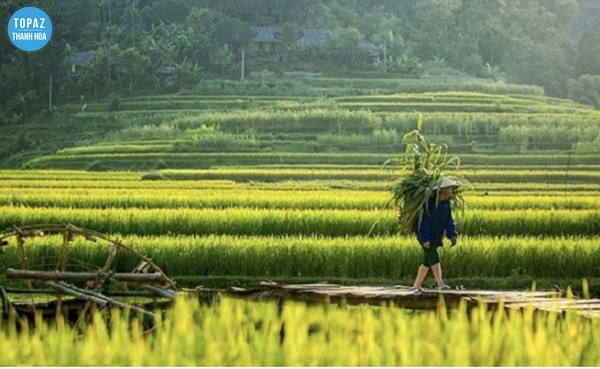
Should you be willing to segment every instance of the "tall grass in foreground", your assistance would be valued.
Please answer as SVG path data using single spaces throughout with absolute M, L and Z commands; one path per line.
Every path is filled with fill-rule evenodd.
M 80 335 L 62 322 L 50 325 L 39 323 L 31 327 L 24 327 L 18 334 L 12 322 L 0 329 L 0 349 L 3 353 L 3 365 L 15 366 L 401 366 L 600 366 L 600 320 L 584 318 L 576 314 L 535 313 L 531 310 L 489 312 L 484 308 L 477 308 L 468 314 L 464 308 L 452 311 L 414 313 L 392 308 L 374 308 L 363 306 L 348 308 L 338 308 L 328 305 L 309 306 L 301 303 L 285 303 L 280 311 L 276 303 L 255 303 L 224 299 L 215 307 L 200 306 L 192 300 L 178 299 L 175 308 L 156 319 L 156 328 L 144 334 L 142 326 L 136 319 L 130 320 L 122 313 L 113 310 L 109 326 L 105 318 L 97 313 Z

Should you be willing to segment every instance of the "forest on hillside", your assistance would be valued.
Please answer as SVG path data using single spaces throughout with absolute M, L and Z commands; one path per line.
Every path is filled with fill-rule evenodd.
M 291 72 L 338 74 L 362 74 L 412 78 L 482 78 L 543 87 L 547 95 L 567 98 L 600 107 L 600 5 L 592 0 L 431 0 L 409 1 L 385 0 L 42 0 L 33 1 L 8 0 L 0 4 L 1 24 L 6 25 L 11 13 L 24 6 L 39 6 L 50 15 L 55 29 L 51 41 L 42 51 L 27 53 L 16 49 L 5 36 L 0 39 L 0 121 L 16 121 L 29 114 L 64 102 L 105 97 L 112 93 L 127 96 L 159 91 L 170 92 L 193 88 L 208 79 L 241 79 L 242 62 L 247 77 L 264 70 L 278 77 Z M 51 83 L 54 99 L 48 104 Z

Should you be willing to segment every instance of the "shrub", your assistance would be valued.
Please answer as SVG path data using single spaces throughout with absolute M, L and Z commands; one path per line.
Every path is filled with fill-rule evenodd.
M 600 109 L 600 75 L 583 75 L 577 80 L 570 79 L 568 82 L 568 94 L 569 98 L 581 103 L 594 106 L 595 108 Z
M 111 94 L 109 97 L 110 111 L 119 111 L 121 107 L 121 100 L 120 96 L 115 94 Z
M 143 180 L 153 180 L 151 181 L 158 180 L 163 180 L 166 178 L 159 172 L 151 172 L 145 174 L 140 178 Z

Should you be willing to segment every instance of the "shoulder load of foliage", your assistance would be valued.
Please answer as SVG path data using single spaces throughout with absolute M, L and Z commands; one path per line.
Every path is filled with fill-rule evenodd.
M 417 129 L 404 135 L 403 142 L 413 138 L 413 143 L 407 143 L 405 152 L 399 163 L 401 167 L 401 179 L 394 185 L 392 202 L 397 208 L 400 228 L 414 233 L 420 223 L 428 206 L 428 199 L 433 196 L 438 200 L 442 182 L 445 178 L 450 179 L 460 185 L 461 181 L 458 177 L 451 177 L 446 173 L 448 168 L 452 168 L 457 171 L 461 163 L 457 156 L 449 157 L 447 144 L 428 144 L 421 132 L 423 124 L 423 116 L 419 115 Z M 459 186 L 453 193 L 450 200 L 454 208 L 460 210 L 464 209 L 464 202 L 461 190 Z

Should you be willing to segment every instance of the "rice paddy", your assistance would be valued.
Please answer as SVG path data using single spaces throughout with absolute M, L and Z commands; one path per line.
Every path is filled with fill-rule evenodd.
M 571 288 L 578 294 L 585 279 L 592 296 L 597 297 L 600 286 L 600 181 L 600 156 L 596 140 L 600 117 L 598 111 L 564 100 L 547 98 L 535 87 L 451 81 L 434 85 L 419 81 L 314 78 L 314 96 L 250 96 L 207 84 L 208 95 L 151 96 L 123 99 L 120 111 L 108 112 L 108 102 L 94 102 L 84 114 L 72 105 L 31 131 L 38 136 L 39 152 L 12 156 L 0 169 L 0 229 L 27 224 L 68 223 L 110 234 L 148 256 L 182 286 L 206 285 L 219 287 L 263 281 L 410 284 L 423 256 L 413 236 L 399 230 L 395 210 L 390 206 L 392 186 L 400 174 L 393 162 L 403 150 L 402 134 L 414 128 L 418 112 L 426 112 L 424 133 L 434 141 L 448 143 L 450 153 L 461 156 L 460 174 L 470 181 L 464 192 L 466 210 L 454 214 L 459 234 L 459 246 L 441 249 L 445 280 L 455 287 L 508 289 Z M 181 297 L 172 311 L 158 313 L 152 330 L 132 313 L 99 311 L 83 326 L 74 327 L 59 318 L 52 322 L 9 319 L 0 324 L 0 344 L 6 365 L 80 366 L 84 365 L 333 366 L 598 366 L 598 320 L 565 314 L 480 309 L 415 313 L 399 309 L 324 305 L 253 303 L 224 299 L 214 307 Z M 61 244 L 61 237 L 32 238 L 26 255 L 32 264 L 45 262 Z M 74 258 L 90 265 L 102 265 L 106 255 L 81 239 L 74 239 L 71 249 Z M 20 265 L 20 255 L 11 244 L 0 257 L 0 270 Z M 131 260 L 120 259 L 114 267 L 132 269 Z M 6 126 L 6 137 L 17 137 L 18 127 Z

